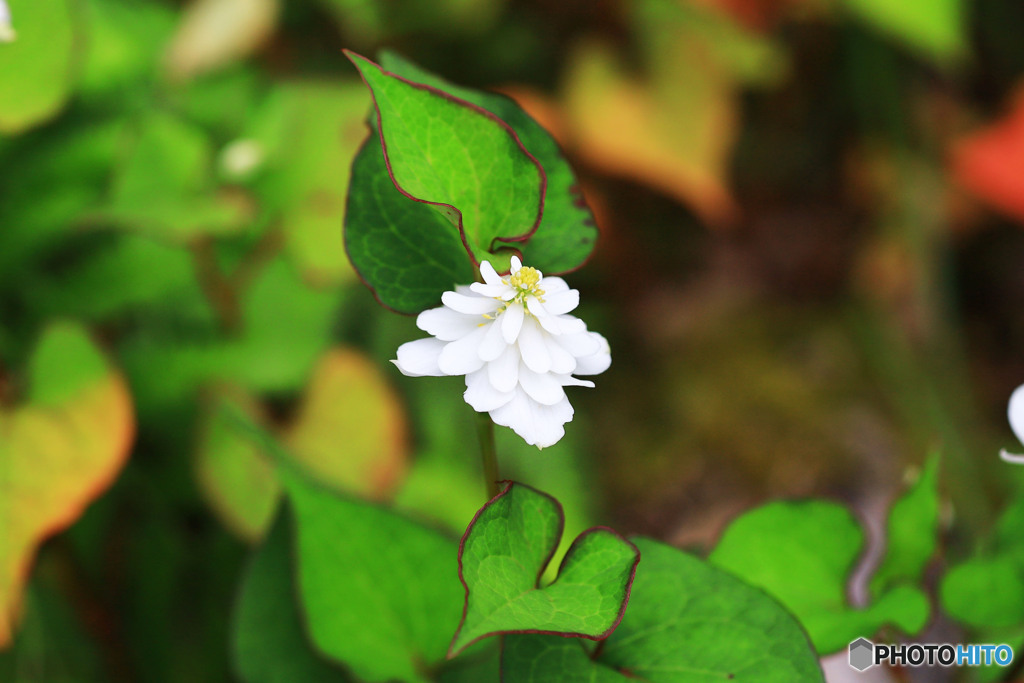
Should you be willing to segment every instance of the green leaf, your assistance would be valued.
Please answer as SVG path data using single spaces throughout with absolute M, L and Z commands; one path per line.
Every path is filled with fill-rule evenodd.
M 929 613 L 928 600 L 919 590 L 901 585 L 880 596 L 874 604 L 863 610 L 852 609 L 847 605 L 845 587 L 850 573 L 860 554 L 863 544 L 863 530 L 843 506 L 824 501 L 771 503 L 742 515 L 728 527 L 709 559 L 715 564 L 766 590 L 796 615 L 807 630 L 818 651 L 824 654 L 837 651 L 857 637 L 872 635 L 881 626 L 890 623 L 911 634 L 923 628 Z
M 218 390 L 208 402 L 200 424 L 200 433 L 195 460 L 196 477 L 201 491 L 216 515 L 233 533 L 250 542 L 259 541 L 266 532 L 277 507 L 281 489 L 273 464 L 252 441 L 240 433 L 228 409 L 241 411 L 255 422 L 261 424 L 266 421 L 261 407 L 255 399 L 240 390 L 225 387 Z
M 235 668 L 240 678 L 247 683 L 291 683 L 295 682 L 344 683 L 350 680 L 348 676 L 316 653 L 304 631 L 302 616 L 296 603 L 296 589 L 293 578 L 291 530 L 294 520 L 287 507 L 282 506 L 262 546 L 254 553 L 243 578 L 233 620 L 233 657 Z
M 889 518 L 886 555 L 871 581 L 871 594 L 879 594 L 900 581 L 919 582 L 927 563 L 935 552 L 938 536 L 939 504 L 938 482 L 939 456 L 933 455 L 928 460 L 914 485 L 894 504 Z
M 366 136 L 364 121 L 370 97 L 359 81 L 290 83 L 277 88 L 265 104 L 247 137 L 236 142 L 250 144 L 259 156 L 257 180 L 253 184 L 264 206 L 280 212 L 286 250 L 310 281 L 319 284 L 334 284 L 351 279 L 354 274 L 345 253 L 339 229 L 344 221 L 345 197 L 349 182 L 350 163 Z M 238 176 L 238 169 L 231 169 L 229 154 L 221 154 L 222 169 Z
M 537 635 L 506 635 L 502 664 L 504 679 L 525 683 L 609 683 L 642 680 L 651 683 L 711 683 L 717 681 L 772 683 L 823 681 L 816 655 L 796 620 L 772 598 L 725 572 L 680 551 L 650 539 L 635 538 L 643 559 L 637 570 L 628 610 L 620 625 L 595 654 L 587 652 L 580 641 Z
M 312 640 L 321 651 L 350 668 L 355 675 L 367 681 L 427 681 L 428 670 L 444 660 L 448 634 L 455 630 L 460 616 L 461 593 L 455 567 L 456 545 L 452 539 L 383 507 L 331 493 L 283 467 L 280 472 L 297 518 L 299 594 Z
M 253 391 L 293 391 L 304 385 L 319 356 L 329 347 L 337 308 L 343 291 L 339 289 L 320 290 L 307 286 L 284 259 L 276 259 L 261 270 L 243 294 L 241 304 L 242 329 L 240 336 L 226 340 L 206 335 L 198 338 L 169 338 L 162 327 L 154 334 L 132 340 L 122 348 L 121 356 L 130 373 L 137 403 L 151 410 L 162 411 L 175 403 L 191 399 L 198 386 L 211 380 L 231 381 Z
M 468 284 L 475 279 L 472 263 L 465 258 L 466 253 L 457 233 L 441 215 L 424 204 L 404 197 L 392 183 L 388 175 L 379 137 L 371 134 L 358 153 L 353 163 L 352 176 L 345 215 L 345 245 L 353 265 L 382 304 L 399 312 L 412 313 L 440 305 L 441 293 L 458 284 Z
M 944 576 L 941 586 L 940 595 L 943 607 L 954 618 L 972 627 L 1010 626 L 1020 624 L 1024 613 L 1024 572 L 1018 564 L 1010 558 L 1003 556 L 990 557 L 980 556 L 968 560 L 953 568 Z
M 970 626 L 981 629 L 992 627 L 1015 627 L 1024 624 L 1024 542 L 1020 531 L 1024 515 L 1024 499 L 1017 499 L 1003 512 L 997 524 L 989 546 L 984 548 L 976 555 L 949 570 L 943 578 L 940 590 L 940 596 L 943 607 L 954 618 Z
M 40 254 L 63 242 L 63 237 L 76 228 L 83 211 L 96 205 L 107 191 L 111 166 L 121 143 L 122 124 L 114 119 L 105 121 L 55 126 L 14 139 L 4 153 L 3 162 L 5 168 L 17 169 L 17 173 L 6 173 L 0 194 L 0 281 L 22 287 L 25 268 Z
M 149 114 L 140 121 L 130 140 L 129 151 L 125 161 L 114 174 L 111 205 L 101 208 L 93 218 L 112 222 L 120 226 L 182 241 L 186 241 L 205 234 L 221 235 L 235 232 L 243 226 L 247 217 L 246 206 L 228 196 L 217 193 L 213 182 L 211 145 L 202 130 L 168 113 L 157 111 Z
M 892 36 L 923 55 L 941 64 L 947 64 L 965 56 L 967 49 L 967 18 L 964 0 L 903 0 L 899 3 L 886 0 L 845 0 L 845 4 L 852 13 L 856 14 L 879 30 Z
M 0 42 L 0 117 L 0 132 L 11 134 L 22 132 L 55 116 L 67 100 L 72 82 L 76 42 L 72 4 L 69 0 L 9 0 L 8 4 L 17 36 L 13 42 Z
M 482 508 L 465 533 L 459 552 L 459 574 L 466 588 L 466 604 L 463 620 L 452 641 L 449 656 L 453 657 L 469 644 L 487 636 L 499 633 L 530 631 L 585 637 L 594 640 L 606 638 L 622 618 L 639 555 L 635 547 L 612 530 L 598 527 L 585 532 L 577 538 L 563 560 L 557 578 L 549 585 L 540 587 L 540 579 L 562 536 L 564 521 L 561 507 L 555 499 L 524 485 L 507 482 L 503 491 Z
M 583 644 L 576 640 L 536 634 L 514 634 L 505 637 L 502 653 L 501 667 L 503 678 L 520 683 L 626 683 L 631 679 L 612 668 L 593 660 Z M 635 609 L 635 601 L 630 608 Z
M 592 213 L 583 199 L 576 176 L 553 137 L 512 99 L 503 95 L 465 88 L 451 83 L 421 68 L 390 51 L 381 53 L 381 66 L 411 81 L 428 85 L 483 108 L 502 119 L 515 130 L 525 148 L 536 158 L 546 173 L 547 183 L 542 220 L 533 236 L 517 247 L 522 251 L 524 262 L 549 274 L 563 273 L 579 267 L 588 257 L 594 248 L 598 234 Z
M 89 39 L 86 47 L 81 79 L 77 90 L 80 94 L 119 98 L 119 105 L 123 106 L 124 98 L 142 95 L 146 91 L 139 86 L 141 82 L 154 76 L 161 52 L 174 27 L 176 13 L 163 3 L 137 2 L 130 0 L 93 0 L 85 5 Z M 132 86 L 137 88 L 133 93 Z
M 474 263 L 491 258 L 499 240 L 505 242 L 522 240 L 532 235 L 540 221 L 546 185 L 544 170 L 522 145 L 514 131 L 495 115 L 431 87 L 412 83 L 351 52 L 345 52 L 363 77 L 372 93 L 389 173 L 395 185 L 406 194 L 433 207 L 457 228 Z
M 196 281 L 195 267 L 190 253 L 186 249 L 138 235 L 123 234 L 82 256 L 81 260 L 63 267 L 60 271 L 39 279 L 25 295 L 35 309 L 53 316 L 73 316 L 79 319 L 106 320 L 157 304 L 170 304 L 182 309 L 184 302 L 194 302 L 204 297 Z

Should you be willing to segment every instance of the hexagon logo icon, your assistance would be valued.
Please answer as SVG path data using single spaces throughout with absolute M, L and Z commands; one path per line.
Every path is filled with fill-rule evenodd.
M 862 637 L 850 643 L 849 648 L 849 665 L 858 671 L 864 671 L 874 665 L 873 654 L 874 647 L 872 642 Z

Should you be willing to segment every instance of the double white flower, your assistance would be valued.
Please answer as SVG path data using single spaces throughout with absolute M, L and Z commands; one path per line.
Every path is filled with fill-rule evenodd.
M 406 376 L 439 376 L 466 375 L 465 401 L 478 412 L 488 412 L 495 423 L 510 427 L 528 443 L 541 448 L 555 444 L 564 434 L 564 424 L 572 419 L 574 412 L 564 392 L 564 386 L 595 386 L 572 375 L 596 375 L 610 367 L 610 346 L 602 335 L 588 331 L 584 322 L 569 314 L 579 305 L 579 294 L 558 277 L 543 277 L 541 271 L 523 266 L 518 258 L 512 257 L 510 275 L 502 279 L 487 261 L 479 266 L 484 282 L 459 287 L 442 295 L 443 306 L 419 313 L 416 326 L 434 336 L 400 345 L 394 363 Z

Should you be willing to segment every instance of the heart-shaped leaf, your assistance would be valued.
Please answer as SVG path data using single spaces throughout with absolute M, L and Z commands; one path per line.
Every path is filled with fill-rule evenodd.
M 372 61 L 350 52 L 346 52 L 373 94 L 377 128 L 380 135 L 389 174 L 396 187 L 409 197 L 432 206 L 457 228 L 470 257 L 477 263 L 492 258 L 498 242 L 522 241 L 533 234 L 540 222 L 547 178 L 539 163 L 523 146 L 514 130 L 492 113 L 429 86 L 411 82 L 383 69 Z
M 234 616 L 233 660 L 240 678 L 247 683 L 281 683 L 288 682 L 345 683 L 351 679 L 340 669 L 317 655 L 305 633 L 301 614 L 297 605 L 293 566 L 292 528 L 295 521 L 288 507 L 283 505 L 263 544 L 254 554 L 243 578 Z
M 502 492 L 482 508 L 467 529 L 459 549 L 459 574 L 466 590 L 463 618 L 449 648 L 449 657 L 453 657 L 470 644 L 489 635 L 512 632 L 550 633 L 599 640 L 607 637 L 617 626 L 625 610 L 633 578 L 640 555 L 634 546 L 610 529 L 598 527 L 583 532 L 567 551 L 554 583 L 541 587 L 540 580 L 561 539 L 564 523 L 562 508 L 554 498 L 521 484 L 507 482 Z
M 727 573 L 678 550 L 649 539 L 639 538 L 633 540 L 643 557 L 634 582 L 629 607 L 618 629 L 594 651 L 589 651 L 577 640 L 540 635 L 507 635 L 502 658 L 503 679 L 520 683 L 625 683 L 639 679 L 651 683 L 710 683 L 727 680 L 739 683 L 808 683 L 823 680 L 816 656 L 798 622 L 772 598 Z
M 0 648 L 9 642 L 21 594 L 36 548 L 43 539 L 73 523 L 88 504 L 110 485 L 127 457 L 134 432 L 134 416 L 131 398 L 122 377 L 114 372 L 80 327 L 69 324 L 57 324 L 47 329 L 32 358 L 30 370 L 31 390 L 26 404 L 11 411 L 0 407 L 0 502 L 0 592 Z
M 456 549 L 455 540 L 385 508 L 366 502 L 333 493 L 286 467 L 278 467 L 289 499 L 294 507 L 297 524 L 298 573 L 300 598 L 311 638 L 319 650 L 348 667 L 361 681 L 427 681 L 431 670 L 444 660 L 448 634 L 456 627 L 459 618 L 460 590 L 454 564 Z
M 17 38 L 12 42 L 0 42 L 0 117 L 0 132 L 11 134 L 23 131 L 56 115 L 67 100 L 74 75 L 76 38 L 74 28 L 75 8 L 65 0 L 10 0 L 9 4 Z
M 772 502 L 747 513 L 732 522 L 709 558 L 713 563 L 766 590 L 794 613 L 807 630 L 819 652 L 825 654 L 840 650 L 856 637 L 873 635 L 884 624 L 894 624 L 905 632 L 915 633 L 925 625 L 929 612 L 929 599 L 916 587 L 900 583 L 878 596 L 875 602 L 863 609 L 854 609 L 847 604 L 845 584 L 862 550 L 864 536 L 862 529 L 847 509 L 840 505 L 826 501 Z
M 389 51 L 381 53 L 381 66 L 413 82 L 429 85 L 487 110 L 499 117 L 515 130 L 524 146 L 540 163 L 548 177 L 541 223 L 529 240 L 516 246 L 522 251 L 524 261 L 548 274 L 563 273 L 579 267 L 588 257 L 594 248 L 598 234 L 592 213 L 582 197 L 576 176 L 553 137 L 512 99 L 504 95 L 461 87 L 423 69 Z
M 371 133 L 354 159 L 345 215 L 344 239 L 347 251 L 352 263 L 381 304 L 403 313 L 414 313 L 438 305 L 442 292 L 474 280 L 473 268 L 457 232 L 446 219 L 423 203 L 409 199 L 396 188 L 389 178 L 379 136 Z

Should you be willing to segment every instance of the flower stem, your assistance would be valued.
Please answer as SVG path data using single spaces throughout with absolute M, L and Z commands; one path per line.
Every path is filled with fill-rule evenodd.
M 477 413 L 477 432 L 480 443 L 485 487 L 488 500 L 495 497 L 499 492 L 498 483 L 499 479 L 494 430 L 494 424 L 487 413 Z

